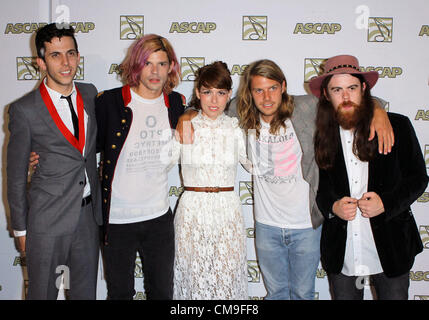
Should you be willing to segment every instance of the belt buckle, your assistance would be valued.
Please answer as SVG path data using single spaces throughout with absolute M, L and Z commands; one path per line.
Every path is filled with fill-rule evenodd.
M 209 190 L 206 192 L 219 193 L 220 189 L 219 191 L 219 187 L 208 187 Z

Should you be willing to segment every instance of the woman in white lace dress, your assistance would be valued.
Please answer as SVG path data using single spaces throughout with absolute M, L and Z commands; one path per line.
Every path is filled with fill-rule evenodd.
M 179 201 L 175 217 L 175 236 L 176 240 L 174 272 L 174 299 L 247 299 L 247 273 L 246 240 L 240 201 L 234 189 L 238 160 L 247 166 L 244 137 L 236 119 L 226 116 L 223 112 L 231 95 L 232 80 L 226 64 L 222 62 L 215 62 L 200 69 L 197 75 L 193 105 L 200 109 L 197 116 L 191 120 L 194 130 L 194 140 L 192 144 L 181 145 L 175 141 L 175 154 L 180 153 L 181 171 L 185 190 Z

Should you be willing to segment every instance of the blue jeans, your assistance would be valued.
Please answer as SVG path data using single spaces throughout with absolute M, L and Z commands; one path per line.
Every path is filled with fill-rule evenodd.
M 311 228 L 303 229 L 288 229 L 270 226 L 255 221 L 255 242 L 257 255 L 262 274 L 267 291 L 266 299 L 277 300 L 313 300 L 314 296 L 316 272 L 319 264 L 320 254 L 320 246 L 321 226 L 316 229 Z

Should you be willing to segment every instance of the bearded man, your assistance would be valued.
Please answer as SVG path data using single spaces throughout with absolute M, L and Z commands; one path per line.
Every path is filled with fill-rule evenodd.
M 324 74 L 310 81 L 310 89 L 319 99 L 316 124 L 315 145 L 315 157 L 320 170 L 319 186 L 316 200 L 319 208 L 325 218 L 322 229 L 321 242 L 321 262 L 328 275 L 333 299 L 363 299 L 363 289 L 362 280 L 369 276 L 375 288 L 377 299 L 408 299 L 409 273 L 416 255 L 422 251 L 422 243 L 410 206 L 424 191 L 428 182 L 425 163 L 415 132 L 408 118 L 402 115 L 392 113 L 388 114 L 395 136 L 395 143 L 390 154 L 381 154 L 377 152 L 377 139 L 368 141 L 370 123 L 374 108 L 370 90 L 378 80 L 378 72 L 360 72 L 357 57 L 344 55 L 333 57 L 327 60 Z

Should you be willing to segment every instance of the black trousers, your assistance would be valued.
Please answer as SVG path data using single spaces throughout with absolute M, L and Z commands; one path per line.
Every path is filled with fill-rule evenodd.
M 389 278 L 383 273 L 369 275 L 370 285 L 374 286 L 376 296 L 378 300 L 408 300 L 409 278 L 409 272 L 397 277 Z M 364 285 L 365 285 L 363 277 L 351 276 L 347 276 L 341 273 L 339 274 L 328 274 L 329 281 L 334 301 L 335 300 L 363 300 L 364 292 Z
M 173 293 L 173 277 L 174 251 L 174 232 L 173 215 L 170 208 L 167 213 L 157 218 L 150 220 L 136 223 L 126 224 L 109 224 L 108 235 L 108 244 L 103 247 L 104 266 L 109 300 L 132 300 L 135 294 L 134 283 L 136 254 L 139 253 L 141 259 L 144 279 L 144 287 L 147 300 L 171 300 Z

